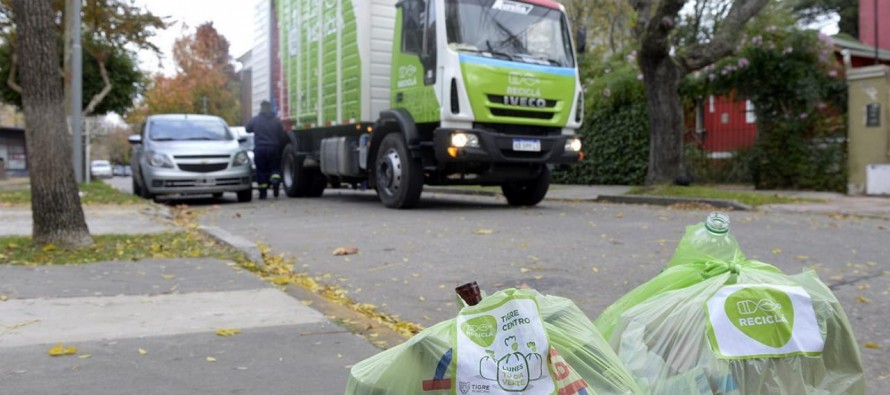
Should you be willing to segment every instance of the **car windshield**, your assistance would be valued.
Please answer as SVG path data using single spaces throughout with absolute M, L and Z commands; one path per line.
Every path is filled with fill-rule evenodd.
M 446 4 L 448 44 L 453 50 L 480 54 L 508 60 L 561 67 L 574 67 L 574 60 L 568 28 L 564 15 L 557 9 L 518 1 L 504 0 L 447 0 Z
M 157 119 L 151 121 L 149 126 L 150 134 L 150 139 L 157 141 L 174 141 L 193 140 L 197 141 L 206 140 L 231 140 L 232 137 L 223 121 L 212 119 Z

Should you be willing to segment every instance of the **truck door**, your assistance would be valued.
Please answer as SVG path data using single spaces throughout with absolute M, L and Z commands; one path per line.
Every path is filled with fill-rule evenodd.
M 395 34 L 393 54 L 391 107 L 407 109 L 417 123 L 437 122 L 439 120 L 440 108 L 435 91 L 437 57 L 436 19 L 435 0 L 403 0 L 397 4 L 397 27 Z

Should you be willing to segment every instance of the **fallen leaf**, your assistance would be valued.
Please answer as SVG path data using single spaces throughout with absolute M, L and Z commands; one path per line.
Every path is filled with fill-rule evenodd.
M 79 355 L 78 358 L 81 359 L 87 359 L 91 358 L 91 354 L 82 354 L 84 355 Z
M 358 248 L 354 247 L 339 247 L 334 250 L 333 253 L 334 256 L 350 255 L 355 254 L 358 252 Z
M 856 301 L 859 303 L 871 303 L 871 300 L 865 296 L 859 295 L 856 297 Z
M 0 295 L 0 301 L 3 301 L 4 302 L 8 300 L 8 296 L 6 295 Z
M 775 248 L 770 251 L 774 254 L 781 254 L 782 250 L 779 248 Z
M 425 297 L 423 296 L 419 296 L 419 301 L 423 302 L 425 301 Z
M 241 216 L 241 214 L 237 212 L 234 214 L 234 218 L 240 218 Z
M 794 259 L 803 261 L 806 260 L 807 260 L 811 257 L 804 255 L 796 255 L 794 258 Z
M 142 355 L 146 355 L 147 353 L 147 351 L 141 348 L 139 348 L 138 351 L 139 354 Z
M 56 250 L 58 248 L 53 244 L 48 244 L 44 246 L 43 245 L 42 249 L 44 252 L 48 252 Z
M 215 362 L 217 361 L 216 358 L 208 356 L 207 359 L 206 357 L 207 362 Z
M 866 342 L 864 345 L 865 348 L 874 349 L 880 349 L 881 347 L 882 346 L 874 342 Z
M 535 280 L 540 280 L 544 277 L 541 275 L 537 275 L 533 277 Z
M 175 278 L 175 275 L 169 274 L 165 274 L 161 276 L 165 279 L 168 280 Z
M 478 229 L 473 233 L 480 235 L 489 235 L 493 234 L 494 231 L 491 229 Z
M 51 356 L 56 356 L 71 355 L 76 354 L 78 348 L 71 346 L 73 347 L 63 347 L 63 343 L 59 343 L 52 348 L 47 352 Z
M 240 329 L 234 328 L 221 328 L 216 330 L 216 335 L 225 337 L 230 336 L 232 336 L 241 333 Z
M 338 359 L 343 357 L 342 354 L 338 353 L 337 356 Z
M 614 218 L 619 219 L 623 218 L 624 217 L 624 213 L 623 212 L 619 212 L 614 215 Z
M 595 274 L 596 273 L 600 270 L 596 267 L 593 267 L 592 270 Z
M 861 284 L 863 285 L 858 285 L 857 288 L 859 290 L 864 290 L 870 288 L 870 285 L 868 284 Z
M 532 270 L 527 268 L 526 268 L 522 267 L 524 268 L 520 268 L 521 273 L 526 273 Z

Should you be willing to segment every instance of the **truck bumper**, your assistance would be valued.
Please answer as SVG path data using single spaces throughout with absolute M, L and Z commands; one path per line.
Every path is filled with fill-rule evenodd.
M 445 128 L 439 128 L 434 131 L 434 148 L 436 160 L 441 163 L 459 163 L 463 162 L 533 164 L 563 164 L 567 165 L 579 162 L 582 156 L 580 152 L 569 152 L 565 150 L 566 141 L 572 136 L 563 135 L 533 136 L 504 134 L 476 129 L 469 130 Z M 452 146 L 451 135 L 459 131 L 476 135 L 479 143 L 478 147 L 465 147 L 457 148 Z M 539 150 L 528 150 L 514 149 L 514 142 L 521 141 L 535 143 L 539 143 Z

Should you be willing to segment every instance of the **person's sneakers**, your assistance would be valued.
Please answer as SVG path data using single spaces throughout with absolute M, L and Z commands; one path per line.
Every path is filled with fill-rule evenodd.
M 263 189 L 259 189 L 259 199 L 261 200 L 265 200 L 267 197 L 267 189 L 261 188 Z

